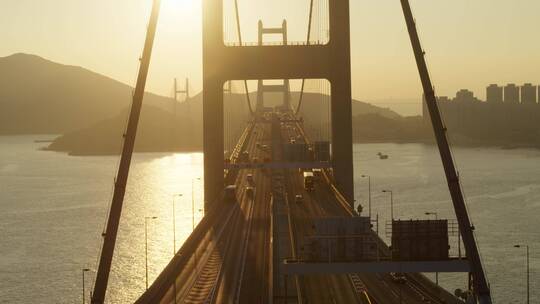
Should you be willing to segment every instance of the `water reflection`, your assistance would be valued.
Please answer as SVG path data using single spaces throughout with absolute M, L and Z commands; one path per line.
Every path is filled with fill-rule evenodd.
M 70 157 L 64 154 L 39 151 L 33 137 L 0 137 L 0 209 L 3 216 L 0 222 L 0 302 L 13 303 L 62 303 L 81 303 L 81 269 L 87 267 L 95 269 L 101 243 L 100 235 L 108 208 L 118 157 Z M 477 229 L 479 243 L 497 300 L 503 303 L 513 303 L 525 293 L 524 272 L 524 257 L 511 246 L 516 243 L 529 243 L 533 249 L 539 247 L 540 234 L 537 219 L 540 212 L 540 185 L 537 180 L 540 173 L 540 152 L 536 150 L 455 149 L 461 178 L 468 196 L 469 208 Z M 145 290 L 144 216 L 158 216 L 148 227 L 149 280 L 153 281 L 173 255 L 172 193 L 183 193 L 182 198 L 176 201 L 177 247 L 186 239 L 192 228 L 191 188 L 193 179 L 203 176 L 203 156 L 199 153 L 189 154 L 135 154 L 133 161 L 110 281 L 107 303 L 131 303 Z M 355 146 L 355 190 L 357 202 L 365 203 L 368 198 L 367 184 L 359 175 L 372 175 L 372 213 L 380 215 L 381 233 L 384 237 L 384 224 L 389 218 L 389 201 L 379 190 L 387 188 L 394 190 L 394 216 L 401 218 L 424 218 L 425 211 L 437 211 L 440 218 L 452 218 L 454 214 L 438 152 L 432 146 L 414 145 L 374 144 Z M 464 285 L 463 275 L 440 275 L 440 283 L 451 291 Z M 195 222 L 202 217 L 196 212 L 203 207 L 203 181 L 194 180 Z M 540 264 L 537 251 L 531 251 L 531 285 L 538 286 Z M 375 156 L 379 150 L 391 155 L 388 160 L 382 161 Z M 93 284 L 93 271 L 87 275 L 87 293 Z
M 154 154 L 141 154 L 135 156 L 135 162 L 130 175 L 115 255 L 108 297 L 109 303 L 120 303 L 133 302 L 145 289 L 145 258 L 144 217 L 158 217 L 148 223 L 148 276 L 150 285 L 170 260 L 173 255 L 174 238 L 173 221 L 173 197 L 175 201 L 176 246 L 177 250 L 191 233 L 193 223 L 197 224 L 202 217 L 203 202 L 202 159 L 202 153 L 184 154 L 165 155 L 158 157 Z

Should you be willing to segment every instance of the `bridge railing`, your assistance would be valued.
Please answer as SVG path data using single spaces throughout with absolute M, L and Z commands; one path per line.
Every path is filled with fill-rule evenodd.
M 249 140 L 249 136 L 251 135 L 253 130 L 254 124 L 253 122 L 249 122 L 247 127 L 244 130 L 232 152 L 229 158 L 229 163 L 235 163 L 238 161 L 240 154 L 244 149 L 246 144 Z M 236 177 L 237 169 L 226 168 L 224 171 L 224 179 L 227 184 L 231 183 Z
M 192 232 L 178 251 L 156 279 L 146 291 L 141 296 L 135 303 L 138 304 L 146 304 L 159 303 L 174 286 L 176 280 L 187 264 L 188 266 L 193 255 L 193 251 L 197 250 L 198 246 L 210 230 L 217 227 L 214 231 L 216 235 L 214 240 L 218 240 L 234 212 L 239 209 L 237 204 L 222 204 L 222 208 L 212 210 L 204 216 Z M 223 193 L 217 201 L 223 201 L 224 197 Z
M 327 44 L 320 41 L 310 41 L 310 44 L 305 41 L 288 41 L 286 45 L 281 41 L 274 41 L 272 42 L 263 42 L 261 46 L 258 42 L 244 42 L 240 44 L 239 42 L 227 42 L 226 41 L 225 46 L 230 47 L 245 47 L 268 46 L 308 46 L 306 45 L 313 46 L 322 46 Z

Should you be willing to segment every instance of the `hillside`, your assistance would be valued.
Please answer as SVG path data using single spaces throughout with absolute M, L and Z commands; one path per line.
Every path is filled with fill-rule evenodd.
M 186 102 L 178 103 L 175 111 L 173 105 L 166 111 L 150 105 L 145 105 L 142 111 L 135 151 L 143 152 L 193 151 L 202 149 L 202 95 L 198 94 Z M 85 128 L 67 133 L 57 138 L 46 150 L 65 152 L 75 155 L 90 155 L 119 154 L 121 147 L 121 138 L 128 112 L 125 108 L 120 115 L 100 121 Z M 225 95 L 225 109 L 232 109 L 225 116 L 225 125 L 231 129 L 232 136 L 239 135 L 248 117 L 248 110 L 245 95 L 241 94 Z M 326 101 L 329 97 L 311 93 L 304 95 L 304 105 L 301 111 L 301 116 L 305 119 L 307 124 L 316 120 L 319 126 L 327 121 L 327 114 L 322 115 L 328 107 Z M 353 101 L 353 110 L 355 115 L 376 114 L 386 118 L 399 116 L 393 112 L 375 107 L 358 101 Z M 268 103 L 276 102 L 278 97 L 269 96 Z M 253 104 L 255 100 L 255 92 L 249 95 Z M 299 93 L 291 93 L 294 102 Z
M 101 120 L 115 116 L 130 104 L 132 87 L 107 77 L 79 67 L 55 63 L 34 55 L 20 54 L 15 54 L 10 56 L 0 58 L 0 135 L 25 134 L 61 134 L 86 127 Z M 145 103 L 162 107 L 166 106 L 172 100 L 153 94 L 146 94 Z
M 81 67 L 59 64 L 34 55 L 22 54 L 0 57 L 0 135 L 41 134 L 64 134 L 55 140 L 47 149 L 80 155 L 97 154 L 115 154 L 120 152 L 121 139 L 131 100 L 133 87 Z M 136 147 L 136 151 L 157 151 L 200 150 L 202 146 L 202 97 L 200 93 L 184 103 L 175 103 L 172 99 L 148 93 L 144 97 L 144 104 Z M 305 93 L 300 115 L 308 123 L 318 128 L 328 123 L 328 96 L 315 93 Z M 226 108 L 232 108 L 228 117 L 231 121 L 227 125 L 235 135 L 240 131 L 248 115 L 246 99 L 243 94 L 226 94 Z M 377 114 L 383 117 L 395 119 L 401 117 L 393 111 L 353 100 L 353 115 Z M 269 94 L 264 103 L 279 103 L 282 97 L 278 95 Z M 298 103 L 299 92 L 291 92 L 291 99 L 294 107 Z M 256 92 L 251 92 L 250 97 L 254 106 L 256 98 Z
M 202 151 L 202 104 L 200 95 L 185 102 L 179 103 L 169 111 L 150 105 L 143 104 L 137 135 L 135 147 L 135 152 Z M 111 118 L 100 121 L 86 128 L 67 133 L 55 139 L 45 150 L 66 152 L 72 155 L 108 155 L 119 154 L 121 150 L 122 138 L 128 115 L 127 107 L 119 114 Z M 247 105 L 228 98 L 225 104 L 235 110 L 229 117 L 231 121 L 231 133 L 240 133 L 240 124 L 232 124 L 233 121 L 238 122 L 247 120 Z

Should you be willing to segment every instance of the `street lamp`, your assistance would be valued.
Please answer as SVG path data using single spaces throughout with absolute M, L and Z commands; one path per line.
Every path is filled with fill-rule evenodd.
M 529 260 L 529 246 L 527 245 L 522 245 L 518 244 L 513 246 L 516 248 L 526 247 L 526 263 L 527 273 L 526 271 L 527 279 L 527 302 L 525 303 L 529 304 L 530 302 L 530 293 L 529 288 L 530 278 L 529 273 L 530 275 Z
M 176 226 L 175 221 L 176 216 L 175 207 L 175 197 L 181 197 L 184 195 L 180 193 L 178 194 L 173 194 L 172 205 L 173 209 L 172 213 L 173 223 L 173 256 L 176 255 Z
M 362 178 L 368 178 L 368 214 L 371 219 L 371 177 L 368 175 L 361 175 Z
M 176 256 L 176 226 L 175 222 L 176 222 L 175 202 L 174 198 L 177 197 L 181 197 L 184 195 L 180 193 L 176 194 L 173 194 L 172 204 L 173 206 L 172 216 L 173 218 L 173 257 Z M 174 303 L 176 304 L 176 297 L 177 293 L 176 288 L 176 280 L 175 278 L 174 285 Z
M 82 303 L 85 304 L 85 272 L 87 272 L 91 270 L 88 268 L 83 268 L 82 271 Z
M 192 201 L 192 231 L 193 231 L 195 226 L 194 219 L 195 210 L 194 195 L 194 181 L 197 180 L 201 180 L 201 178 L 199 177 L 195 178 L 192 178 L 192 191 L 191 195 Z
M 148 247 L 147 228 L 148 224 L 147 223 L 149 219 L 151 220 L 156 219 L 158 218 L 154 216 L 152 217 L 145 217 L 145 269 L 146 285 L 146 289 L 148 289 Z
M 383 193 L 390 193 L 390 202 L 391 220 L 393 221 L 394 218 L 393 213 L 393 194 L 392 190 L 382 190 Z

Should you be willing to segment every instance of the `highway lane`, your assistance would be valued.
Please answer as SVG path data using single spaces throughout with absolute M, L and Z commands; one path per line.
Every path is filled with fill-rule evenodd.
M 214 303 L 233 303 L 237 301 L 241 290 L 241 285 L 242 277 L 246 268 L 244 263 L 248 258 L 246 249 L 249 244 L 250 231 L 253 222 L 254 206 L 260 204 L 265 191 L 255 191 L 255 198 L 246 195 L 247 175 L 252 174 L 258 189 L 263 190 L 264 176 L 260 170 L 246 169 L 240 169 L 236 182 L 240 205 L 241 215 L 235 225 L 232 235 L 230 250 L 225 253 L 223 268 L 217 283 Z M 257 147 L 256 143 L 262 141 L 267 128 L 264 125 L 258 124 L 254 128 L 254 133 L 250 136 L 246 151 L 248 151 L 251 159 L 262 157 L 265 155 Z
M 431 303 L 445 303 L 427 289 L 420 287 L 416 280 L 409 280 L 404 284 L 394 282 L 389 274 L 358 274 L 358 276 L 367 289 L 369 295 L 376 300 L 377 303 L 427 303 L 426 299 Z M 350 216 L 336 200 L 334 193 L 326 183 L 318 183 L 314 192 L 309 194 L 302 189 L 302 177 L 300 173 L 291 171 L 295 186 L 295 191 L 307 197 L 305 204 L 306 208 L 312 210 L 312 215 L 320 217 L 325 216 Z M 297 123 L 295 128 L 285 128 L 283 136 L 296 137 L 301 134 L 300 125 Z M 341 276 L 329 276 L 334 278 L 338 278 Z M 415 278 L 420 275 L 414 275 Z
M 298 247 L 305 243 L 305 238 L 312 229 L 312 218 L 326 216 L 327 212 L 321 208 L 321 204 L 314 192 L 307 192 L 304 188 L 302 171 L 295 169 L 288 169 L 286 178 L 289 202 L 293 221 L 295 241 Z M 354 289 L 347 275 L 314 275 L 312 276 L 302 276 L 300 279 L 304 294 L 307 303 L 362 303 L 361 299 Z M 297 124 L 287 124 L 282 128 L 284 140 L 291 138 L 296 138 L 299 134 Z M 295 202 L 295 195 L 302 195 L 303 199 L 302 203 Z M 298 251 L 301 253 L 303 251 L 301 247 Z
M 249 214 L 254 201 L 248 198 L 242 185 L 246 184 L 247 173 L 260 174 L 251 170 L 240 170 L 236 176 L 235 183 L 238 187 L 238 204 L 224 204 L 215 212 L 208 214 L 196 231 L 201 231 L 203 235 L 197 238 L 200 242 L 191 244 L 189 238 L 174 259 L 182 260 L 176 263 L 171 262 L 173 268 L 181 269 L 175 280 L 168 285 L 165 278 L 176 271 L 175 269 L 167 269 L 159 276 L 163 276 L 162 280 L 149 288 L 155 296 L 144 294 L 137 303 L 175 303 L 175 293 L 177 303 L 207 303 L 209 298 L 214 302 L 229 302 L 223 298 L 219 298 L 219 287 L 227 294 L 235 294 L 229 291 L 237 289 L 237 284 L 234 278 L 239 273 L 237 248 L 241 247 L 246 235 L 246 226 L 249 222 Z M 255 131 L 243 147 L 253 155 L 257 155 L 256 142 L 261 140 L 263 131 L 259 135 Z M 266 189 L 261 188 L 261 193 L 267 193 Z M 164 289 L 163 295 L 159 296 Z
M 268 303 L 270 275 L 269 260 L 271 174 L 259 169 L 240 169 L 236 177 L 238 204 L 218 206 L 223 213 L 223 218 L 214 222 L 195 248 L 181 248 L 186 252 L 191 250 L 196 254 L 183 256 L 184 264 L 177 264 L 184 269 L 176 278 L 176 289 L 172 283 L 161 303 L 174 303 L 174 293 L 178 303 Z M 394 283 L 388 274 L 358 274 L 354 284 L 350 275 L 322 275 L 301 277 L 298 281 L 306 303 L 366 303 L 361 291 L 365 288 L 375 303 L 428 303 L 423 300 L 428 299 L 433 303 L 441 303 L 426 284 L 415 275 L 405 284 Z M 319 181 L 314 192 L 306 192 L 303 185 L 303 176 L 300 170 L 286 169 L 284 179 L 291 213 L 294 238 L 298 253 L 302 251 L 300 245 L 304 243 L 303 239 L 310 231 L 313 218 L 328 216 L 350 216 L 339 202 L 327 183 Z M 244 147 L 251 157 L 263 161 L 270 153 L 258 148 L 257 143 L 271 147 L 270 123 L 257 123 Z M 300 125 L 293 123 L 287 123 L 280 129 L 284 140 L 301 135 Z M 255 197 L 248 196 L 245 190 L 247 174 L 252 174 L 255 181 Z M 300 204 L 295 203 L 295 194 L 303 194 L 304 202 Z M 226 213 L 229 220 L 228 225 L 224 225 Z M 222 233 L 222 238 L 217 238 L 218 233 Z
M 427 303 L 423 300 L 430 298 L 432 303 L 443 303 L 432 296 L 424 292 L 426 291 L 418 288 L 410 281 L 405 284 L 394 282 L 389 274 L 357 274 L 367 288 L 369 295 L 373 297 L 378 303 Z M 324 183 L 320 183 L 313 194 L 318 197 L 321 205 L 320 207 L 326 215 L 350 216 L 336 201 L 335 196 L 331 189 Z
M 246 255 L 239 284 L 238 299 L 240 303 L 267 303 L 269 296 L 269 291 L 268 284 L 270 280 L 269 257 L 270 235 L 270 220 L 271 180 L 270 172 L 267 170 L 258 169 L 254 175 L 256 185 L 255 192 L 256 196 L 253 213 L 251 218 L 252 224 L 248 235 L 246 251 Z M 258 130 L 262 133 L 258 141 L 259 147 L 271 147 L 270 126 L 267 124 L 259 124 Z M 257 156 L 259 161 L 263 161 L 265 158 L 270 157 L 270 149 L 264 149 L 258 148 Z

